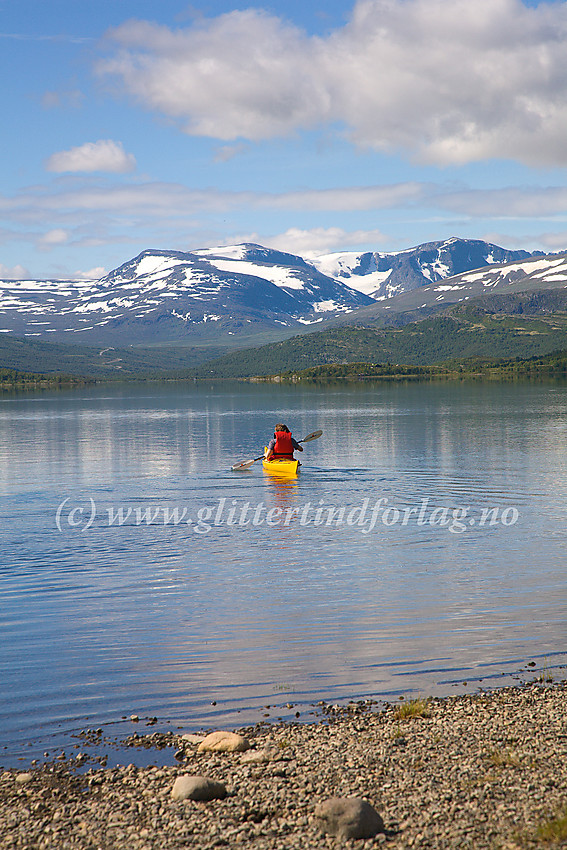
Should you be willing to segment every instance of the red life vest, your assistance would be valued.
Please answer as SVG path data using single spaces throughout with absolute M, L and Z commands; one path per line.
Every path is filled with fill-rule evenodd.
M 273 457 L 278 458 L 286 458 L 293 459 L 293 452 L 294 450 L 292 442 L 292 437 L 291 433 L 283 431 L 277 431 L 274 436 L 276 441 L 273 452 Z

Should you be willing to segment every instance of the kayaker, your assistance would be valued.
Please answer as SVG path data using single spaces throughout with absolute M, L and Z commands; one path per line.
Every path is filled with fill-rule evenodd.
M 281 458 L 290 459 L 294 459 L 294 450 L 303 451 L 303 447 L 294 439 L 288 427 L 285 424 L 279 423 L 275 425 L 274 433 L 274 437 L 269 441 L 265 455 L 266 460 Z

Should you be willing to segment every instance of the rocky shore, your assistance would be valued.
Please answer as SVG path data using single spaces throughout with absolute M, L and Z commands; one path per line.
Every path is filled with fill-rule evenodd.
M 128 746 L 156 746 L 156 767 L 138 768 L 132 765 L 108 769 L 89 768 L 82 753 L 69 760 L 51 762 L 28 772 L 6 771 L 0 775 L 0 847 L 5 848 L 70 848 L 148 850 L 233 847 L 268 848 L 386 847 L 391 848 L 522 848 L 567 846 L 567 684 L 534 684 L 489 693 L 428 700 L 403 701 L 378 712 L 372 705 L 354 703 L 343 709 L 321 706 L 321 721 L 308 724 L 262 725 L 204 741 L 200 736 L 151 733 L 131 736 Z M 175 745 L 177 766 L 160 766 L 160 748 Z

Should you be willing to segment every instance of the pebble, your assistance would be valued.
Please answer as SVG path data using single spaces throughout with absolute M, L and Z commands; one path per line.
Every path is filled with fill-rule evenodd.
M 567 814 L 567 684 L 532 685 L 428 701 L 428 716 L 403 719 L 395 714 L 398 703 L 381 710 L 372 705 L 343 708 L 322 706 L 314 721 L 302 724 L 265 724 L 237 731 L 251 748 L 236 759 L 211 750 L 198 751 L 178 734 L 154 732 L 147 740 L 156 767 L 80 768 L 76 760 L 52 761 L 31 771 L 7 770 L 0 774 L 0 844 L 11 850 L 156 850 L 239 848 L 254 850 L 365 850 L 383 845 L 390 850 L 421 848 L 431 850 L 525 850 L 543 846 L 536 830 L 551 818 Z M 373 837 L 347 838 L 347 820 L 337 810 L 337 800 L 354 800 L 359 809 L 374 811 L 384 826 Z M 225 789 L 225 796 L 198 802 L 176 796 L 190 780 L 218 784 Z M 185 748 L 185 763 L 169 766 L 164 763 L 170 747 Z M 399 736 L 405 738 L 406 746 L 392 746 Z M 262 761 L 244 761 L 254 754 Z

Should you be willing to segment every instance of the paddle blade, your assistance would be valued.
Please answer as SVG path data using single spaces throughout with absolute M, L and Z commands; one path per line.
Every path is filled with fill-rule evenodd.
M 246 461 L 238 463 L 232 466 L 230 470 L 236 471 L 249 469 L 255 462 L 263 458 L 264 455 L 259 456 L 259 457 Z
M 304 443 L 317 439 L 323 434 L 322 430 L 318 430 L 313 432 L 299 442 Z
M 231 467 L 231 470 L 236 471 L 244 470 L 248 469 L 252 466 L 255 461 L 254 460 L 251 460 L 242 462 L 236 464 Z

